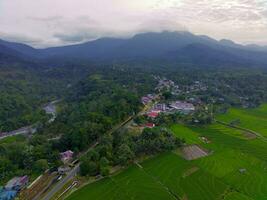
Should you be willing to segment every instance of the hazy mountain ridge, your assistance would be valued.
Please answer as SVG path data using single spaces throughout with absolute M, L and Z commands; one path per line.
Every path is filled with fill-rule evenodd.
M 54 47 L 43 49 L 36 49 L 24 44 L 9 42 L 0 40 L 0 45 L 4 46 L 7 49 L 8 55 L 25 59 L 42 60 L 54 60 L 67 61 L 75 59 L 81 60 L 94 61 L 134 60 L 143 59 L 170 59 L 177 62 L 190 62 L 204 64 L 225 64 L 229 63 L 234 64 L 238 63 L 248 65 L 267 65 L 267 48 L 254 45 L 249 45 L 245 46 L 226 39 L 218 41 L 207 36 L 200 36 L 187 32 L 166 32 L 157 33 L 153 32 L 139 34 L 129 39 L 109 38 L 103 38 L 81 44 L 58 47 Z M 4 51 L 0 52 L 2 54 L 7 52 Z

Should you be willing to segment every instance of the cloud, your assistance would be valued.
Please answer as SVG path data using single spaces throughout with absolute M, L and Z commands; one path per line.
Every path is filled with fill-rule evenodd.
M 235 40 L 239 42 L 254 41 L 258 43 L 267 42 L 266 36 L 267 32 L 267 0 L 133 0 L 37 0 L 0 0 L 0 34 L 0 38 L 26 43 L 38 47 L 43 47 L 72 44 L 83 42 L 96 39 L 100 37 L 129 37 L 140 32 L 169 30 L 173 31 L 178 30 L 188 30 L 196 33 L 209 35 L 218 39 L 227 38 Z

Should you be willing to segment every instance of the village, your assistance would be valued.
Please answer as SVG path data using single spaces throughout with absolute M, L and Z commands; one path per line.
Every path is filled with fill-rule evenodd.
M 197 98 L 190 96 L 191 92 L 200 90 L 204 91 L 208 88 L 202 85 L 199 81 L 195 81 L 193 85 L 181 88 L 177 85 L 171 80 L 164 78 L 154 77 L 158 82 L 158 83 L 153 94 L 148 94 L 140 98 L 140 100 L 144 107 L 143 111 L 138 114 L 146 119 L 138 123 L 134 120 L 130 123 L 129 127 L 138 127 L 141 131 L 145 128 L 152 128 L 161 124 L 156 124 L 155 121 L 160 115 L 167 115 L 178 114 L 182 116 L 187 116 L 192 114 L 197 111 L 199 107 L 203 106 L 205 104 Z M 30 179 L 27 175 L 19 177 L 15 177 L 8 181 L 5 186 L 0 186 L 0 200 L 10 200 L 14 199 L 18 196 L 22 199 L 33 199 L 52 185 L 59 181 L 73 170 L 75 165 L 75 156 L 73 151 L 69 150 L 60 153 L 59 155 L 62 164 L 57 170 L 52 173 L 48 172 L 49 170 L 42 175 L 36 178 L 37 179 L 30 184 Z M 179 95 L 183 93 L 187 94 L 188 99 L 179 99 Z M 170 98 L 168 97 L 169 93 L 172 97 Z M 53 114 L 55 109 L 50 112 Z M 53 115 L 53 121 L 56 116 Z M 168 94 L 166 98 L 165 94 Z M 48 109 L 48 113 L 51 111 Z
M 45 182 L 44 180 L 48 177 L 45 175 L 50 173 L 48 169 L 44 174 L 39 176 L 36 180 L 31 183 L 30 182 L 29 177 L 26 175 L 18 177 L 15 177 L 8 181 L 5 186 L 0 186 L 0 200 L 10 200 L 14 199 L 18 196 L 20 196 L 22 200 L 23 199 L 33 199 L 31 195 L 38 194 L 44 188 L 40 187 L 40 182 Z M 50 185 L 55 182 L 59 181 L 66 173 L 70 171 L 73 164 L 72 163 L 74 160 L 74 154 L 75 153 L 70 150 L 63 152 L 60 153 L 60 158 L 63 165 L 58 168 L 56 174 L 55 172 L 50 175 L 52 179 L 48 185 Z M 34 193 L 29 193 L 28 191 L 32 191 Z
M 200 107 L 205 106 L 204 102 L 202 102 L 199 98 L 191 96 L 192 93 L 198 91 L 206 91 L 208 88 L 199 81 L 195 81 L 192 85 L 180 87 L 174 83 L 174 81 L 156 76 L 154 78 L 158 81 L 158 85 L 156 86 L 154 94 L 148 94 L 142 97 L 141 100 L 142 104 L 147 108 L 143 115 L 147 120 L 147 123 L 141 124 L 143 123 L 138 123 L 141 128 L 152 128 L 156 126 L 156 124 L 152 122 L 161 115 L 167 115 L 178 114 L 182 116 L 186 116 L 192 114 Z M 188 98 L 183 100 L 178 97 L 182 94 L 186 94 Z M 168 94 L 167 99 L 165 94 Z M 195 120 L 196 124 L 199 121 Z

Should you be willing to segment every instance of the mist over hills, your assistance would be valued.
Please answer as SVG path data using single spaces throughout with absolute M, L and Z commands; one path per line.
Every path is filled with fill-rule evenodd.
M 267 65 L 267 48 L 255 45 L 249 45 L 245 46 L 226 39 L 218 41 L 207 36 L 195 35 L 189 32 L 171 32 L 166 31 L 159 33 L 152 32 L 139 34 L 129 39 L 111 38 L 102 38 L 92 41 L 80 44 L 42 49 L 36 49 L 28 45 L 0 40 L 0 58 L 2 63 L 3 60 L 14 61 L 26 60 L 41 61 L 58 61 L 63 62 L 76 60 L 91 61 L 102 61 L 109 62 L 116 61 L 139 60 L 164 60 L 174 62 L 211 65 L 239 64 L 240 65 L 258 65 L 263 66 Z

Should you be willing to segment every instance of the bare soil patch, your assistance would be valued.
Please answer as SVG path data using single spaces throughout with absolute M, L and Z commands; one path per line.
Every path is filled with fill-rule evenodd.
M 187 160 L 193 160 L 203 157 L 207 156 L 209 153 L 208 151 L 204 149 L 197 145 L 189 145 L 191 146 L 186 146 L 181 149 L 183 157 Z
M 250 140 L 258 138 L 256 137 L 258 136 L 250 132 L 245 132 L 242 134 L 246 137 L 245 138 Z

